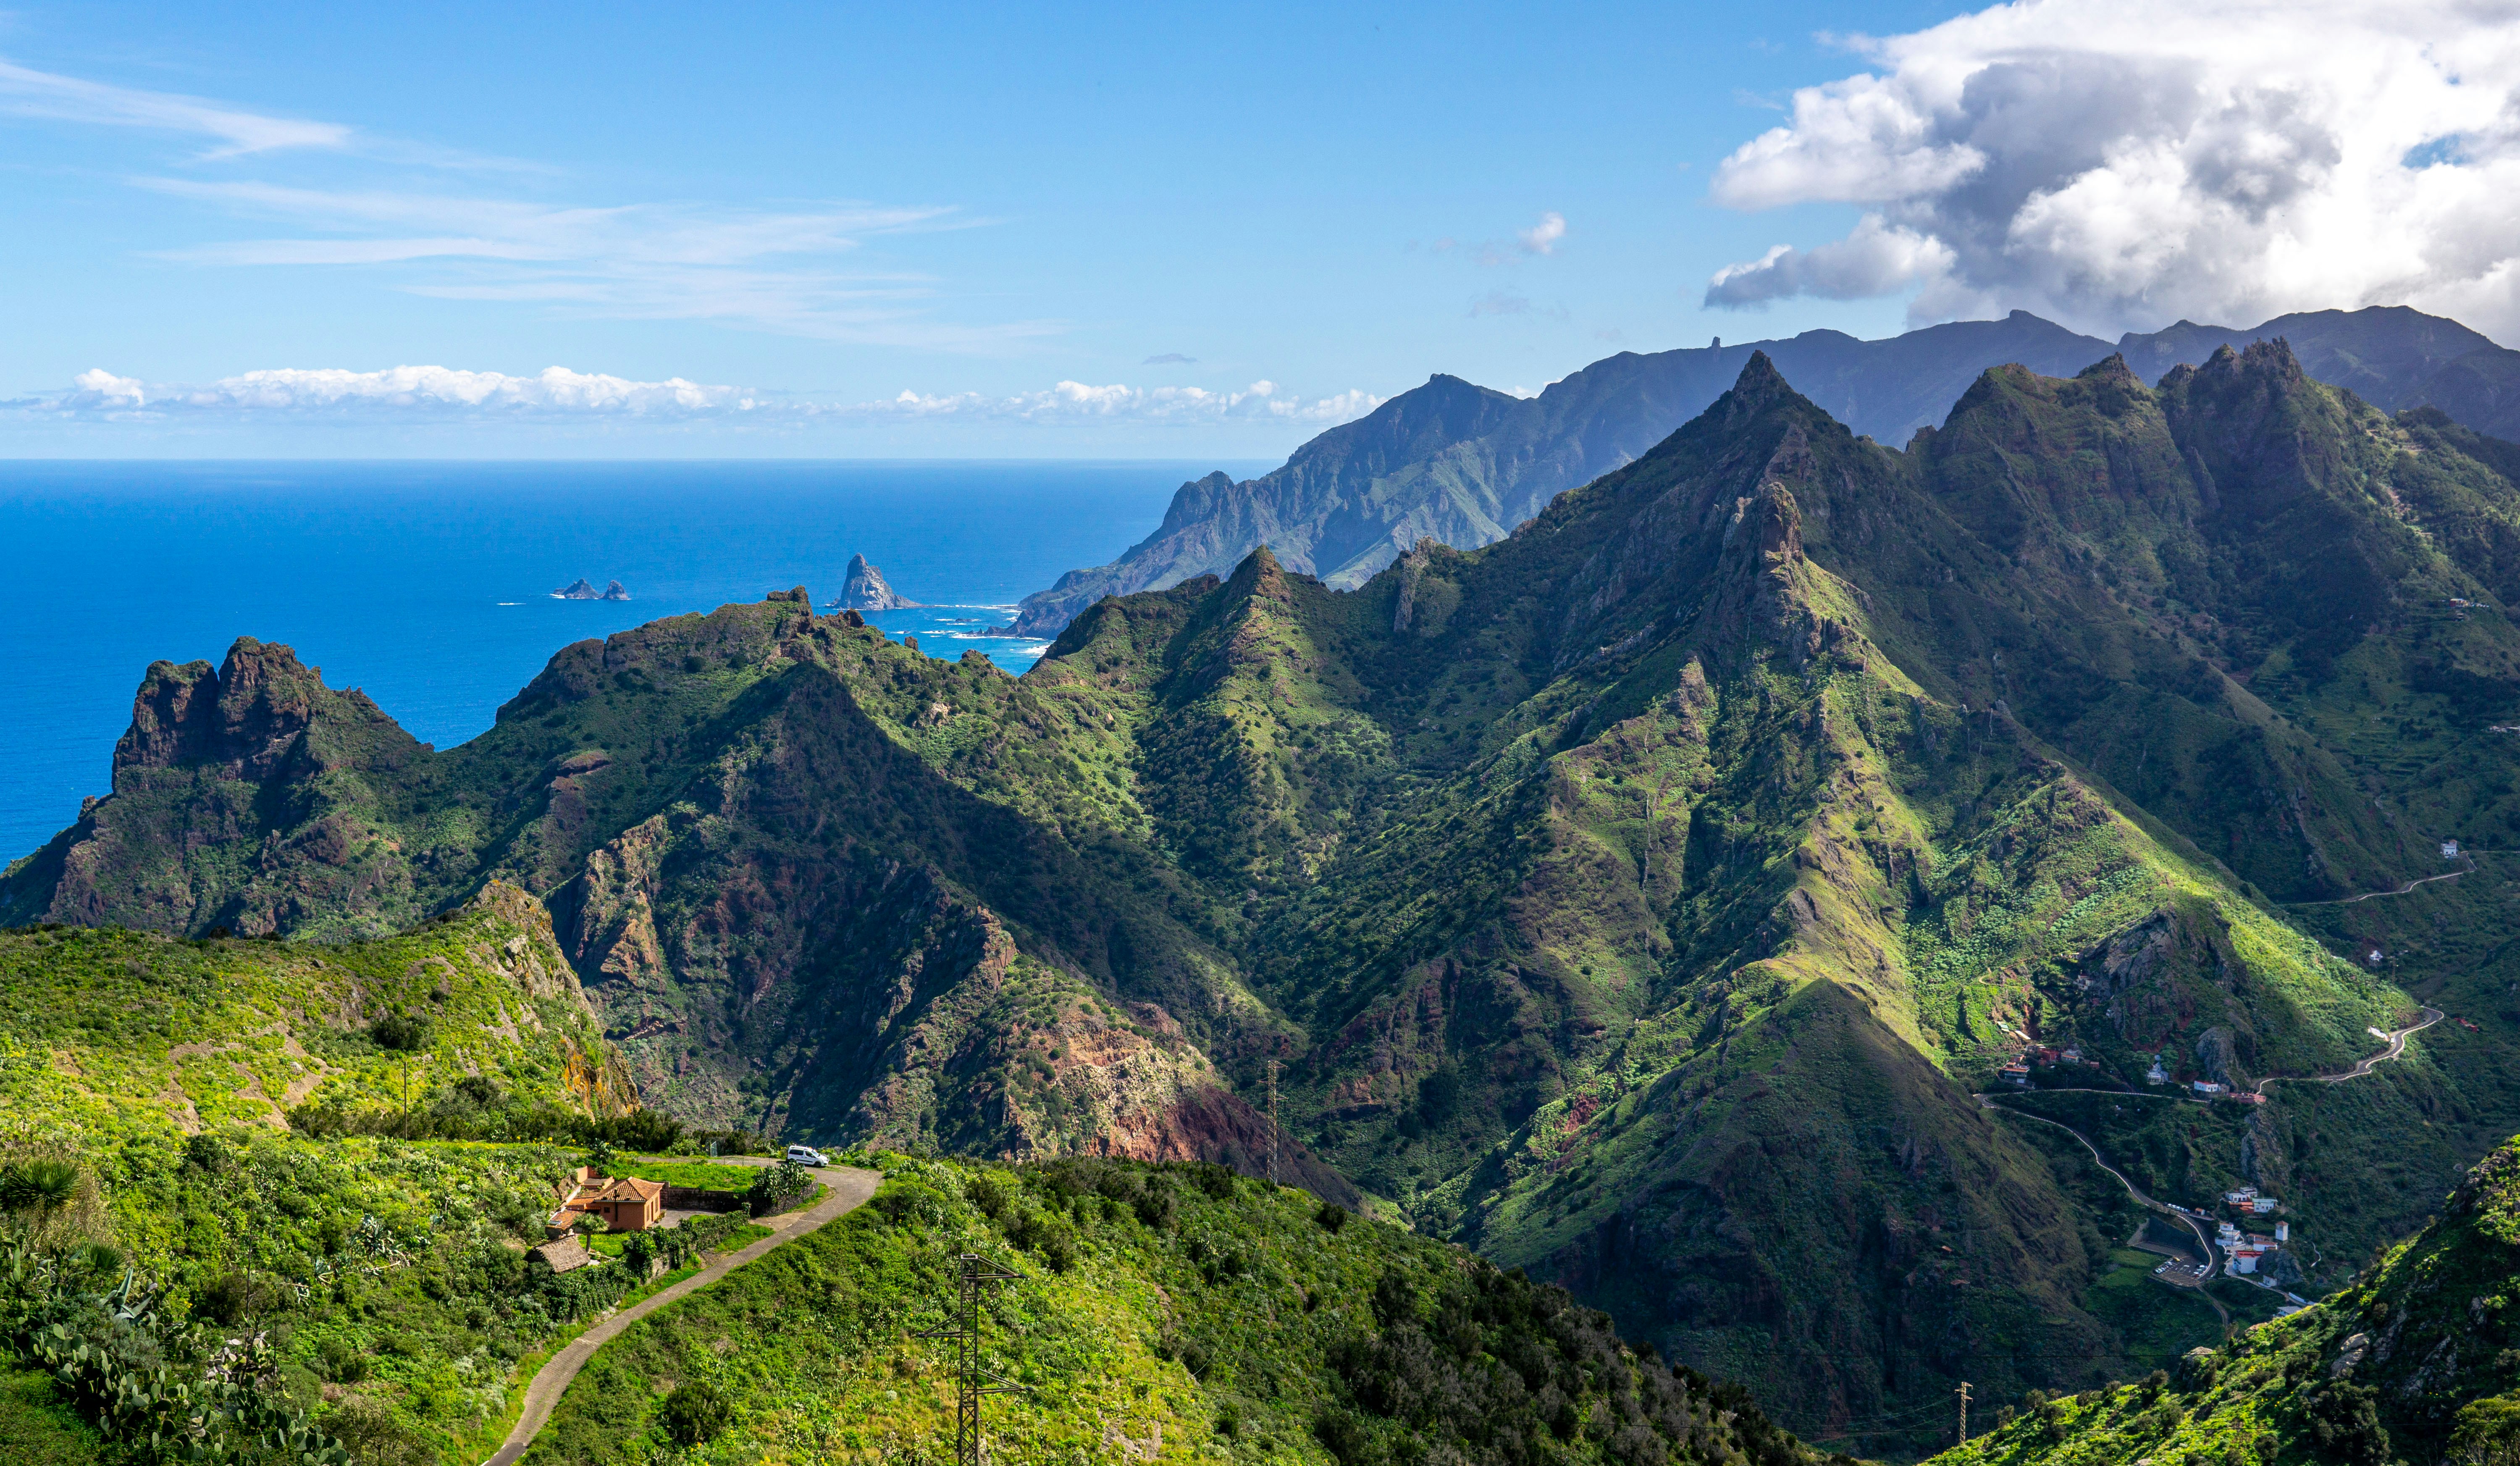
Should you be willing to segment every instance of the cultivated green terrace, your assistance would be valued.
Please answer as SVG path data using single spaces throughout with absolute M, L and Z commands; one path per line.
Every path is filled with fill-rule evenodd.
M 1740 1381 L 1804 1434 L 1880 1455 L 1947 1444 L 1940 1405 L 1963 1377 L 1992 1397 L 2094 1388 L 2218 1334 L 2256 1288 L 2167 1289 L 2136 1271 L 2146 1215 L 2069 1134 L 1978 1103 L 2022 1059 L 2023 1109 L 2075 1126 L 2151 1198 L 2206 1210 L 2243 1184 L 2280 1198 L 2292 1236 L 2272 1273 L 2305 1296 L 2330 1291 L 2520 1122 L 2506 848 L 2519 848 L 2520 644 L 2502 607 L 2520 585 L 2520 452 L 2420 409 L 2392 417 L 2307 377 L 2278 342 L 2141 382 L 2115 357 L 2067 380 L 1995 369 L 1903 452 L 1851 435 L 1755 356 L 1730 391 L 1678 433 L 1473 553 L 1425 542 L 1348 592 L 1251 553 L 1231 573 L 1092 605 L 1024 677 L 925 658 L 791 592 L 567 648 L 472 744 L 431 752 L 277 648 L 240 641 L 224 666 L 152 667 L 107 799 L 0 881 L 7 919 L 323 939 L 399 930 L 501 879 L 548 902 L 559 947 L 649 1105 L 695 1122 L 796 1137 L 1029 1162 L 1075 1155 L 1265 1166 L 1264 1073 L 1277 1059 L 1284 1174 L 1567 1287 L 1672 1358 Z M 2346 1070 L 2427 1002 L 2450 1013 L 2400 1060 L 2348 1084 L 2272 1083 L 2259 1105 L 2195 1097 Z

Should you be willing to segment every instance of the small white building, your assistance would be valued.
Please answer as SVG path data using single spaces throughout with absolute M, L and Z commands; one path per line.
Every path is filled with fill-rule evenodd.
M 2159 1058 L 2155 1056 L 2145 1076 L 2146 1082 L 2155 1085 L 2167 1083 L 2170 1078 Z
M 2235 1207 L 2246 1207 L 2258 1196 L 2254 1187 L 2244 1186 L 2225 1193 L 2225 1202 Z
M 2460 853 L 2458 841 L 2454 840 L 2448 840 L 2441 843 L 2441 852 L 2444 859 L 2456 859 Z
M 2279 1244 L 2289 1243 L 2288 1222 L 2280 1220 L 2275 1223 L 2274 1239 Z
M 2200 1079 L 2191 1081 L 2191 1087 L 2195 1093 L 2202 1095 L 2216 1095 L 2226 1092 L 2228 1086 L 2218 1081 Z
M 2276 1211 L 2280 1204 L 2277 1199 L 2266 1196 L 2253 1196 L 2248 1205 L 2248 1210 L 2258 1214 L 2268 1214 Z

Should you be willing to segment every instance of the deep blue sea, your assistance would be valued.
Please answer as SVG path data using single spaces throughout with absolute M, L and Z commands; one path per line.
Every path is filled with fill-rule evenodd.
M 924 651 L 950 659 L 974 646 L 1012 672 L 1030 666 L 1044 644 L 985 636 L 1019 598 L 1077 567 L 1104 564 L 1154 527 L 1179 484 L 1220 467 L 1243 478 L 1269 465 L 1200 462 L 108 463 L 0 462 L 0 865 L 33 848 L 75 818 L 82 796 L 109 792 L 112 745 L 128 723 L 132 694 L 151 660 L 219 660 L 237 635 L 289 644 L 334 687 L 361 687 L 415 736 L 447 749 L 488 728 L 496 710 L 566 643 L 803 583 L 820 604 L 837 597 L 850 555 L 863 552 L 901 594 L 931 606 L 872 618 L 893 635 L 916 631 Z M 560 601 L 549 593 L 582 576 L 598 586 L 618 578 L 634 598 L 626 603 Z

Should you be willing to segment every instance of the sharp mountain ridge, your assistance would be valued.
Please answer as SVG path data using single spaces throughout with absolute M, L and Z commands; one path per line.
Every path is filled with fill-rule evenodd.
M 2087 1133 L 2148 1194 L 2198 1206 L 2244 1182 L 2282 1196 L 2300 1236 L 2294 1286 L 2323 1291 L 2520 1122 L 2506 889 L 2482 863 L 2444 883 L 2440 840 L 2520 847 L 2512 747 L 2487 728 L 2520 715 L 2520 499 L 2509 447 L 2421 406 L 2390 415 L 2265 342 L 2144 381 L 2117 354 L 2062 378 L 2011 365 L 1978 373 L 1942 424 L 1895 449 L 1849 430 L 1754 352 L 1703 413 L 1477 550 L 1424 538 L 1350 591 L 1257 548 L 1223 574 L 1093 603 L 1025 676 L 924 658 L 790 591 L 565 648 L 479 740 L 433 752 L 275 648 L 242 641 L 226 666 L 152 667 L 108 798 L 0 880 L 4 918 L 336 938 L 394 930 L 502 879 L 543 895 L 588 997 L 651 1103 L 704 1122 L 1014 1157 L 1079 1152 L 1260 1162 L 1269 1134 L 1249 1103 L 1278 1060 L 1290 1170 L 1572 1289 L 1672 1357 L 1740 1379 L 1795 1429 L 1872 1453 L 1923 1450 L 1949 1390 L 2088 1389 L 2214 1328 L 2201 1300 L 2112 1284 L 2145 1218 L 2070 1139 L 1977 1103 L 2002 1068 L 2045 1047 L 2082 1056 L 2021 1101 Z M 2274 1086 L 2259 1106 L 2175 1103 L 2143 1075 L 2239 1084 L 2342 1072 L 2424 1000 L 2461 1016 L 2365 1081 Z

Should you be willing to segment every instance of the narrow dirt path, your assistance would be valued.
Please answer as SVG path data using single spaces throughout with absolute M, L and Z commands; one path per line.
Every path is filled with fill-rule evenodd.
M 545 1363 L 527 1387 L 522 1411 L 502 1446 L 483 1466 L 514 1466 L 546 1423 L 565 1390 L 600 1347 L 640 1319 L 725 1276 L 728 1272 L 814 1231 L 858 1208 L 873 1196 L 881 1179 L 881 1172 L 832 1167 L 809 1172 L 827 1187 L 827 1196 L 812 1208 L 770 1220 L 779 1230 L 731 1255 L 716 1258 L 703 1270 L 606 1318 L 577 1337 Z M 742 1158 L 724 1158 L 721 1164 L 770 1164 Z

